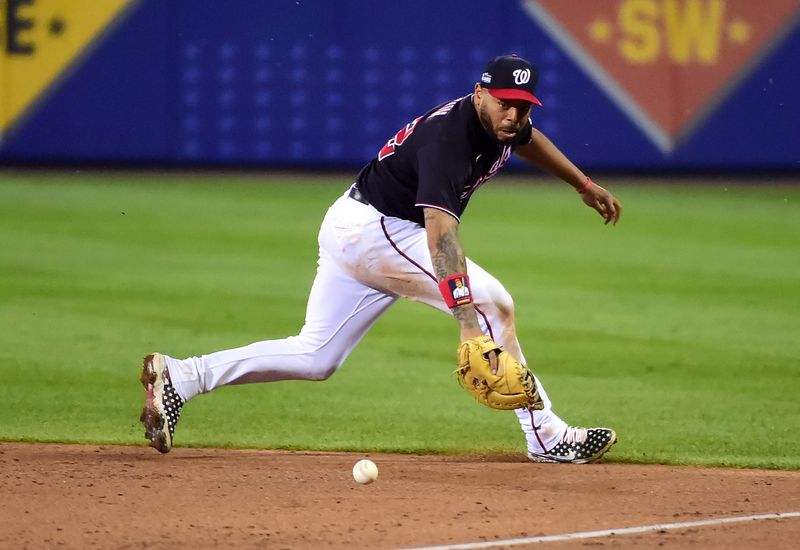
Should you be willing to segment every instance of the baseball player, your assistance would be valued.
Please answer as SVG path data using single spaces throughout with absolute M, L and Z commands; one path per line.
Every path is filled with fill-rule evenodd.
M 401 297 L 427 304 L 453 316 L 459 325 L 461 342 L 481 342 L 477 359 L 486 361 L 497 376 L 511 376 L 507 360 L 499 362 L 500 352 L 529 373 L 516 333 L 513 299 L 497 279 L 465 256 L 458 234 L 460 219 L 473 193 L 503 167 L 513 154 L 573 186 L 585 204 L 596 210 L 606 223 L 617 223 L 622 207 L 611 193 L 595 184 L 531 123 L 531 108 L 542 104 L 535 95 L 538 73 L 537 67 L 515 55 L 492 58 L 470 94 L 436 107 L 400 129 L 359 173 L 354 184 L 329 208 L 320 227 L 318 268 L 308 301 L 304 325 L 298 335 L 180 360 L 155 352 L 145 357 L 142 380 L 147 396 L 141 418 L 147 439 L 162 453 L 170 451 L 182 407 L 192 398 L 224 385 L 287 380 L 325 380 L 333 374 L 382 313 Z M 536 404 L 515 410 L 526 438 L 528 459 L 537 462 L 584 463 L 597 461 L 616 441 L 616 432 L 607 428 L 582 428 L 570 426 L 556 414 L 539 380 L 530 376 L 525 391 L 537 390 Z M 472 360 L 464 353 L 465 364 Z

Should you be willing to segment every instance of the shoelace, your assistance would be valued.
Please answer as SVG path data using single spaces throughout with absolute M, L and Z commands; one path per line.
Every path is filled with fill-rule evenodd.
M 562 441 L 568 444 L 581 444 L 585 442 L 587 438 L 588 433 L 587 429 L 584 428 L 568 427 Z

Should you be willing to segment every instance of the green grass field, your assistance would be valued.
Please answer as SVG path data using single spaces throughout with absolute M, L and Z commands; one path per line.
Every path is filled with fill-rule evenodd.
M 498 277 L 515 297 L 520 338 L 530 362 L 555 402 L 555 410 L 570 423 L 609 425 L 617 428 L 621 439 L 607 460 L 800 469 L 800 270 L 800 186 L 757 184 L 635 183 L 604 178 L 626 207 L 620 225 L 607 228 L 566 186 L 502 178 L 478 192 L 464 218 L 462 238 L 468 254 Z M 138 418 L 143 396 L 138 380 L 142 356 L 154 350 L 182 357 L 295 334 L 302 324 L 306 297 L 315 271 L 317 227 L 329 203 L 346 188 L 349 176 L 209 175 L 2 173 L 0 179 L 0 440 L 145 444 Z M 452 376 L 458 332 L 454 321 L 420 304 L 399 303 L 382 318 L 334 377 L 324 382 L 287 382 L 222 388 L 186 406 L 176 434 L 176 445 L 407 452 L 524 452 L 524 442 L 514 414 L 490 410 L 475 403 Z

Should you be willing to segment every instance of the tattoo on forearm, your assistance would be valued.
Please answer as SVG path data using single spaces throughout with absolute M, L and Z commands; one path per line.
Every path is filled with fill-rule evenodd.
M 432 250 L 432 261 L 437 279 L 440 281 L 452 274 L 457 273 L 464 273 L 466 269 L 465 259 L 456 234 L 455 229 L 441 234 L 435 245 L 435 250 Z
M 442 233 L 431 244 L 431 258 L 437 280 L 441 281 L 454 273 L 466 273 L 466 260 L 460 245 L 457 233 L 457 225 Z M 452 309 L 454 317 L 458 320 L 463 328 L 480 328 L 473 304 L 466 304 Z M 426 221 L 433 221 L 431 216 L 436 214 L 430 214 L 426 211 Z M 425 224 L 431 226 L 435 223 Z
M 463 328 L 480 328 L 479 322 L 473 306 L 470 304 L 456 307 L 452 309 L 453 315 L 462 325 Z

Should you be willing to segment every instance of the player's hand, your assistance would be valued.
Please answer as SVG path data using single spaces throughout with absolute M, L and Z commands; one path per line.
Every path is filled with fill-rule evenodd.
M 584 203 L 597 211 L 604 219 L 606 224 L 611 223 L 615 226 L 620 217 L 622 208 L 617 199 L 608 191 L 599 185 L 593 183 L 585 190 L 580 194 Z
M 472 338 L 485 336 L 484 332 L 479 328 L 462 328 L 461 333 L 461 341 L 463 342 Z M 495 352 L 491 352 L 486 356 L 490 365 L 490 370 L 492 374 L 497 374 L 498 368 L 498 357 L 499 353 Z

